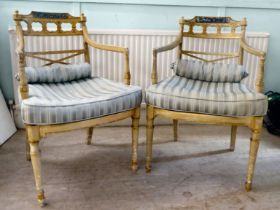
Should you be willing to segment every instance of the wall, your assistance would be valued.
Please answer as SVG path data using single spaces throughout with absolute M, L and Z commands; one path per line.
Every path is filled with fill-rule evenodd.
M 98 29 L 138 29 L 177 30 L 178 26 L 178 19 L 182 16 L 190 18 L 196 15 L 231 16 L 237 20 L 245 16 L 248 20 L 248 31 L 261 32 L 269 32 L 271 36 L 266 66 L 265 79 L 265 90 L 269 90 L 280 91 L 278 63 L 280 52 L 280 39 L 278 25 L 280 18 L 280 1 L 276 0 L 238 0 L 234 1 L 224 0 L 202 0 L 198 1 L 194 0 L 96 0 L 42 0 L 38 1 L 32 0 L 15 0 L 5 1 L 0 1 L 0 18 L 1 22 L 0 27 L 0 86 L 6 99 L 14 98 L 13 93 L 11 63 L 9 51 L 8 28 L 14 25 L 12 18 L 13 11 L 18 10 L 22 13 L 28 13 L 32 10 L 39 11 L 66 12 L 76 15 L 83 13 L 88 17 L 88 27 Z

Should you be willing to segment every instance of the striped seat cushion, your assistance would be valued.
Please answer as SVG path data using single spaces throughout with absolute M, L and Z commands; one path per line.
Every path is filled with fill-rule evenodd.
M 156 107 L 165 109 L 185 112 L 200 113 L 215 115 L 230 116 L 264 116 L 267 110 L 267 97 L 261 93 L 257 93 L 250 89 L 246 85 L 239 83 L 219 83 L 188 79 L 184 77 L 180 77 L 175 75 L 156 84 L 149 87 L 146 91 L 146 103 Z
M 91 77 L 91 68 L 90 64 L 86 63 L 81 63 L 77 64 L 71 64 L 67 65 L 61 64 L 54 64 L 49 66 L 33 67 L 25 67 L 25 71 L 28 83 L 32 84 L 33 83 L 52 83 L 67 82 Z
M 28 124 L 42 124 L 40 125 L 53 124 L 66 123 L 101 117 L 103 116 L 117 113 L 132 109 L 140 105 L 142 98 L 142 92 L 140 87 L 134 86 L 129 86 L 99 77 L 92 77 L 94 78 L 78 80 L 64 83 L 57 83 L 29 84 L 29 98 L 22 100 L 21 105 L 21 110 L 23 121 Z
M 176 75 L 184 77 L 191 79 L 212 82 L 239 82 L 243 79 L 248 76 L 248 74 L 245 68 L 241 65 L 236 64 L 232 63 L 231 64 L 219 63 L 210 63 L 197 60 L 181 59 L 176 62 L 171 64 L 171 67 L 174 71 Z

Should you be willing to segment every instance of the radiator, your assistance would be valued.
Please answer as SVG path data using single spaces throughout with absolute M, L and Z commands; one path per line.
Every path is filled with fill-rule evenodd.
M 131 84 L 140 86 L 144 89 L 151 84 L 150 74 L 152 67 L 152 49 L 156 47 L 162 46 L 167 44 L 174 40 L 177 34 L 177 31 L 161 31 L 139 30 L 95 30 L 89 32 L 92 39 L 99 43 L 121 46 L 129 48 L 131 79 Z M 123 77 L 123 66 L 124 66 L 122 54 L 93 49 L 91 47 L 90 53 L 93 75 L 100 76 L 118 81 L 122 81 Z M 50 50 L 73 49 L 79 49 L 82 45 L 82 38 L 78 36 L 73 37 L 28 37 L 25 39 L 26 51 L 41 51 Z M 185 48 L 202 51 L 224 52 L 230 49 L 232 51 L 238 51 L 238 42 L 233 40 L 227 40 L 221 41 L 214 39 L 210 40 L 189 38 L 185 40 L 183 44 Z M 175 49 L 158 55 L 158 74 L 159 80 L 172 75 L 173 73 L 170 69 L 170 64 L 176 60 L 176 55 L 177 49 Z M 265 52 L 267 51 L 269 37 L 269 33 L 256 33 L 252 32 L 246 34 L 246 40 L 250 46 Z M 244 64 L 250 76 L 243 81 L 252 88 L 254 88 L 254 82 L 256 75 L 258 60 L 256 56 L 245 54 Z M 15 30 L 11 29 L 9 32 L 13 74 L 17 74 L 18 64 L 17 57 L 15 52 L 17 40 L 15 34 Z M 27 65 L 32 66 L 39 66 L 45 63 L 44 61 L 33 59 L 27 59 Z M 14 80 L 14 92 L 16 104 L 18 104 L 18 83 Z M 83 61 L 83 56 L 70 59 L 70 61 L 75 63 Z M 59 58 L 59 55 L 54 55 L 50 58 Z M 225 62 L 237 62 L 233 60 L 226 60 Z

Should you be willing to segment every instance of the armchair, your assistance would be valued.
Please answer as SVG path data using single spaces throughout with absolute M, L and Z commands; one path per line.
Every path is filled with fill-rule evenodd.
M 27 15 L 19 14 L 17 10 L 14 16 L 18 41 L 17 53 L 19 57 L 19 90 L 21 98 L 21 111 L 23 120 L 25 124 L 27 136 L 26 152 L 28 161 L 31 157 L 37 192 L 37 200 L 42 207 L 45 203 L 45 199 L 42 182 L 41 167 L 41 161 L 39 143 L 41 139 L 50 133 L 64 132 L 76 129 L 87 129 L 87 144 L 90 144 L 94 127 L 106 123 L 122 120 L 126 118 L 132 118 L 132 146 L 131 169 L 134 173 L 137 169 L 137 150 L 139 126 L 140 108 L 142 97 L 142 92 L 140 87 L 130 85 L 129 54 L 128 48 L 118 47 L 109 45 L 99 44 L 91 40 L 88 33 L 86 25 L 86 18 L 83 14 L 79 17 L 74 17 L 67 13 L 56 13 L 32 12 Z M 122 53 L 124 57 L 124 75 L 123 84 L 103 78 L 91 76 L 91 72 L 89 46 L 97 49 Z M 25 49 L 25 41 L 27 36 L 31 38 L 35 36 L 82 36 L 83 44 L 80 49 L 43 51 L 30 52 Z M 45 65 L 41 67 L 26 67 L 26 58 L 39 59 L 44 61 Z M 81 55 L 84 57 L 84 62 L 79 64 L 71 64 L 66 60 Z M 33 29 L 33 23 L 38 23 L 42 26 L 40 31 Z M 65 30 L 61 25 L 65 23 L 71 24 L 71 30 Z M 48 30 L 48 23 L 55 24 L 57 30 Z M 52 55 L 59 55 L 63 58 L 53 59 Z M 24 21 L 27 25 L 26 29 L 21 26 Z M 81 24 L 81 29 L 78 29 L 77 24 Z
M 154 122 L 155 117 L 160 116 L 173 119 L 174 140 L 177 141 L 178 135 L 178 120 L 184 120 L 194 122 L 210 124 L 222 124 L 231 126 L 230 149 L 232 152 L 235 148 L 236 135 L 238 126 L 247 126 L 252 132 L 251 136 L 248 167 L 245 188 L 247 191 L 251 191 L 253 175 L 260 139 L 263 118 L 267 109 L 267 100 L 266 96 L 262 94 L 264 84 L 263 80 L 264 74 L 265 53 L 248 46 L 245 41 L 245 34 L 247 23 L 245 18 L 240 21 L 236 21 L 228 17 L 205 17 L 197 16 L 192 19 L 187 19 L 181 18 L 179 21 L 179 34 L 175 41 L 165 46 L 153 49 L 152 85 L 146 89 L 147 116 L 146 172 L 151 172 L 152 149 Z M 205 47 L 203 51 L 188 49 L 183 49 L 183 42 L 184 38 L 194 39 L 217 40 L 232 40 L 239 41 L 239 48 L 233 52 L 217 51 L 212 51 Z M 173 63 L 174 76 L 163 80 L 158 83 L 157 68 L 157 58 L 158 54 L 178 47 L 177 62 Z M 258 71 L 257 77 L 255 80 L 255 90 L 251 89 L 240 81 L 248 75 L 243 65 L 244 50 L 245 51 L 259 58 Z M 200 32 L 196 31 L 194 27 L 202 27 Z M 229 32 L 224 32 L 222 28 L 229 28 Z M 216 29 L 213 31 L 208 31 L 209 28 Z M 232 62 L 225 62 L 230 60 L 238 62 Z M 188 59 L 182 59 L 183 55 Z

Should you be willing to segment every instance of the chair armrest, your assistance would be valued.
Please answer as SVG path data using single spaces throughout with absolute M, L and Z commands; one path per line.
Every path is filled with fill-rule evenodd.
M 84 40 L 88 45 L 92 47 L 97 49 L 109 51 L 114 52 L 124 53 L 124 65 L 125 63 L 124 72 L 124 83 L 127 85 L 131 84 L 130 83 L 130 77 L 129 58 L 129 50 L 128 48 L 120 47 L 116 46 L 108 45 L 97 43 L 90 39 L 87 29 L 85 25 L 82 26 Z
M 164 46 L 158 48 L 154 48 L 153 51 L 156 51 L 154 52 L 158 53 L 174 49 L 175 48 L 181 44 L 182 40 L 181 36 L 177 36 L 176 40 L 175 40 L 172 42 Z
M 83 34 L 85 42 L 92 47 L 96 48 L 97 49 L 109 51 L 115 52 L 126 53 L 128 52 L 128 48 L 121 47 L 110 45 L 108 45 L 97 43 L 90 39 L 88 32 L 85 26 L 83 26 Z
M 157 82 L 157 54 L 162 52 L 171 50 L 175 48 L 181 44 L 182 42 L 182 37 L 179 35 L 174 41 L 165 46 L 160 47 L 158 48 L 154 48 L 153 51 L 153 63 L 151 76 L 152 82 L 152 84 L 156 84 Z
M 124 53 L 128 52 L 128 48 L 121 47 L 110 45 L 103 44 L 97 43 L 90 39 L 85 39 L 85 40 L 88 45 L 97 49 L 108 51 L 115 52 Z
M 266 53 L 260 50 L 254 49 L 256 48 L 251 47 L 243 40 L 241 40 L 240 43 L 241 47 L 247 52 L 253 55 L 260 57 L 265 57 L 266 55 Z
M 259 62 L 258 66 L 256 82 L 255 83 L 255 87 L 257 92 L 263 92 L 264 86 L 264 65 L 266 57 L 266 53 L 264 52 L 251 47 L 243 40 L 240 41 L 241 48 L 245 50 L 247 52 L 258 57 L 259 58 Z

